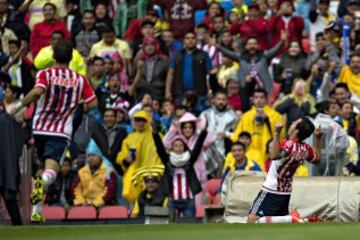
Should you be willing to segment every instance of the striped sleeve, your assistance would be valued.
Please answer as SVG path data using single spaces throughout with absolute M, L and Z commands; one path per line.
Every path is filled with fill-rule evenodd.
M 40 70 L 42 71 L 38 71 L 38 73 L 36 75 L 36 80 L 35 87 L 40 87 L 46 89 L 47 89 L 48 85 L 48 83 L 47 74 L 45 70 Z

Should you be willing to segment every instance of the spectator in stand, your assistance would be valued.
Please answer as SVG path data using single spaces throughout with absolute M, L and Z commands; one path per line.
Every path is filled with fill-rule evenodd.
M 95 16 L 96 18 L 96 22 L 95 27 L 100 34 L 102 34 L 104 29 L 108 27 L 108 26 L 112 26 L 112 20 L 109 16 L 109 14 L 107 10 L 107 5 L 109 4 L 105 1 L 99 1 L 94 7 Z
M 76 172 L 72 170 L 72 161 L 71 156 L 69 151 L 67 151 L 65 158 L 61 166 L 60 173 L 54 184 L 50 185 L 47 191 L 45 200 L 45 204 L 59 206 L 63 206 L 67 208 L 73 205 L 73 197 L 71 185 L 76 175 Z
M 340 105 L 342 105 L 351 99 L 352 95 L 352 94 L 347 84 L 342 82 L 340 82 L 335 84 L 334 93 L 334 98 L 336 102 Z
M 220 36 L 220 45 L 224 47 L 229 49 L 233 49 L 233 38 L 229 30 L 228 29 L 224 29 Z
M 211 36 L 219 38 L 223 30 L 225 30 L 226 26 L 225 25 L 225 19 L 224 15 L 219 15 L 221 14 L 217 15 L 212 18 L 210 32 L 211 32 Z
M 294 8 L 292 0 L 282 0 L 279 5 L 279 9 L 276 16 L 270 17 L 268 24 L 268 30 L 271 35 L 271 46 L 276 46 L 282 38 L 281 37 L 281 32 L 286 31 L 288 34 L 284 47 L 287 47 L 289 42 L 294 40 L 301 42 L 304 28 L 304 22 L 302 18 L 294 15 Z M 284 52 L 285 48 L 281 51 Z
M 127 73 L 131 73 L 132 69 L 131 62 L 132 54 L 130 49 L 128 43 L 122 40 L 116 38 L 116 34 L 114 28 L 110 25 L 108 25 L 102 29 L 102 40 L 92 46 L 89 57 L 92 58 L 96 56 L 103 57 L 108 56 L 114 60 L 114 72 L 118 71 L 123 67 L 120 67 L 125 65 Z
M 193 151 L 197 140 L 201 131 L 204 129 L 206 124 L 204 120 L 196 117 L 190 113 L 186 112 L 186 107 L 182 106 L 178 106 L 176 110 L 176 116 L 179 120 L 174 121 L 166 135 L 164 136 L 163 141 L 164 145 L 166 149 L 171 150 L 172 146 L 173 139 L 177 136 L 181 136 L 187 145 L 190 150 Z M 197 177 L 204 189 L 207 179 L 207 174 L 205 162 L 204 157 L 205 151 L 210 145 L 214 143 L 216 139 L 216 134 L 208 133 L 206 140 L 203 145 L 202 152 L 196 161 L 194 166 Z M 203 193 L 196 195 L 196 204 L 204 204 L 204 198 Z
M 152 0 L 153 3 L 158 5 L 164 9 L 166 14 L 169 18 L 168 20 L 170 24 L 170 28 L 174 30 L 175 39 L 180 40 L 184 39 L 186 33 L 193 30 L 194 26 L 194 16 L 196 10 L 205 9 L 207 6 L 207 0 Z
M 213 20 L 213 18 L 216 16 L 224 16 L 224 10 L 218 2 L 214 1 L 213 1 L 208 4 L 204 19 L 203 20 L 202 22 L 210 29 L 213 25 L 212 26 Z
M 27 44 L 30 38 L 30 31 L 28 27 L 24 22 L 24 16 L 15 9 L 11 9 L 9 6 L 9 0 L 0 0 L 0 19 L 1 25 L 5 28 L 11 29 L 21 41 Z
M 248 7 L 245 3 L 244 5 L 244 0 L 232 0 L 233 6 L 232 10 L 230 11 L 233 11 L 239 14 L 243 13 L 247 13 L 248 11 Z
M 128 94 L 127 91 L 122 90 L 122 78 L 118 74 L 114 74 L 109 80 L 106 85 L 106 89 L 101 90 L 100 91 L 96 93 L 99 95 L 99 107 L 102 112 L 107 109 L 117 109 L 121 108 L 127 110 L 125 109 L 129 109 L 130 105 L 129 101 L 131 101 L 131 99 Z
M 259 151 L 258 153 L 255 149 L 250 149 L 250 147 L 252 142 L 252 138 L 249 132 L 245 131 L 244 131 L 239 134 L 237 142 L 240 142 L 244 144 L 246 148 L 246 156 L 248 159 L 252 159 L 254 161 L 261 167 Z M 262 170 L 264 170 L 263 168 Z M 231 152 L 230 153 L 231 155 Z M 229 154 L 228 155 L 229 157 Z
M 201 184 L 195 172 L 194 165 L 202 151 L 202 147 L 205 141 L 207 134 L 206 129 L 202 130 L 194 146 L 193 150 L 189 150 L 185 140 L 180 136 L 176 136 L 172 141 L 170 151 L 171 152 L 167 153 L 159 134 L 154 132 L 153 137 L 156 147 L 157 152 L 165 167 L 164 175 L 162 183 L 162 192 L 171 196 L 169 203 L 169 209 L 175 213 L 175 216 L 180 217 L 180 213 L 185 218 L 195 218 L 196 207 L 194 198 L 196 194 L 200 193 L 202 190 Z
M 73 181 L 72 186 L 74 197 L 74 205 L 77 206 L 86 205 L 90 205 L 94 206 L 98 208 L 107 205 L 111 205 L 115 203 L 116 196 L 117 182 L 117 178 L 115 172 L 111 166 L 107 163 L 108 161 L 102 154 L 100 149 L 98 147 L 94 142 L 90 142 L 86 152 L 86 157 L 87 161 L 86 165 L 79 170 Z
M 184 49 L 180 52 L 171 60 L 170 67 L 167 77 L 166 86 L 165 98 L 169 99 L 173 99 L 173 93 L 175 92 L 174 99 L 178 102 L 186 91 L 193 91 L 201 98 L 206 97 L 209 91 L 207 83 L 207 77 L 212 67 L 211 61 L 207 53 L 203 51 L 196 48 L 196 36 L 193 32 L 189 32 L 185 35 L 184 44 Z
M 279 64 L 274 65 L 274 77 L 275 81 L 281 84 L 280 89 L 280 97 L 290 93 L 295 79 L 299 78 L 308 79 L 308 74 L 305 69 L 305 65 L 307 57 L 302 48 L 301 42 L 297 41 L 291 41 L 288 45 L 287 52 L 281 56 Z
M 121 37 L 123 36 L 127 28 L 132 21 L 136 19 L 141 19 L 146 16 L 149 10 L 154 6 L 151 5 L 153 5 L 150 0 L 124 0 L 119 4 L 117 8 L 116 13 L 113 24 L 115 29 L 118 36 Z
M 160 177 L 156 176 L 153 176 L 149 175 L 151 176 L 146 176 L 144 177 L 145 189 L 140 195 L 135 204 L 131 215 L 133 217 L 144 217 L 145 215 L 145 207 L 150 207 L 152 206 L 168 208 L 168 195 L 164 194 L 161 188 L 161 181 Z
M 118 153 L 116 163 L 120 165 L 124 172 L 123 179 L 123 184 L 122 195 L 125 200 L 130 203 L 135 203 L 142 191 L 142 178 L 144 173 L 153 173 L 159 175 L 163 175 L 164 168 L 158 155 L 156 152 L 156 148 L 152 137 L 151 126 L 151 119 L 145 111 L 142 110 L 135 113 L 132 118 L 135 130 L 135 131 L 127 136 L 123 142 L 121 151 Z
M 267 1 L 267 0 L 256 0 L 255 3 L 256 4 L 259 6 L 259 16 L 263 17 L 264 19 L 266 16 L 268 8 Z
M 239 68 L 239 64 L 235 61 L 226 56 L 223 56 L 222 59 L 222 63 L 218 71 L 217 76 L 218 84 L 223 88 L 225 88 L 227 86 L 227 82 L 231 79 L 237 79 L 237 75 Z
M 104 72 L 104 59 L 100 57 L 95 57 L 92 59 L 91 72 L 88 72 L 88 78 L 91 85 L 92 89 L 96 92 L 98 88 L 103 89 L 105 89 L 106 85 L 106 78 Z
M 238 119 L 235 113 L 232 109 L 228 107 L 227 102 L 227 93 L 223 90 L 219 90 L 215 95 L 214 105 L 210 108 L 202 112 L 200 116 L 203 120 L 207 122 L 207 131 L 217 134 L 216 142 L 208 148 L 205 153 L 204 157 L 206 164 L 207 172 L 214 175 L 216 177 L 221 177 L 221 169 L 224 163 L 225 158 L 226 154 L 226 140 L 231 137 L 233 131 Z
M 248 111 L 244 113 L 236 127 L 231 139 L 233 142 L 237 141 L 238 137 L 241 132 L 246 131 L 250 133 L 252 138 L 252 142 L 249 148 L 259 152 L 260 155 L 259 160 L 259 164 L 262 169 L 265 169 L 266 153 L 266 145 L 269 140 L 273 138 L 274 133 L 272 131 L 277 123 L 284 123 L 284 118 L 278 112 L 274 110 L 271 106 L 267 105 L 267 92 L 263 89 L 256 89 L 253 94 L 252 99 L 253 103 L 253 107 Z M 285 132 L 283 129 L 280 135 L 280 139 L 283 139 L 285 136 Z
M 47 1 L 39 0 L 25 0 L 23 4 L 19 9 L 19 11 L 25 13 L 28 11 L 30 17 L 28 25 L 33 32 L 36 24 L 40 23 L 46 19 L 46 18 L 42 13 L 45 4 L 50 3 L 54 5 L 57 10 L 58 10 L 56 14 L 56 18 L 60 20 L 64 20 L 67 15 L 66 1 L 64 0 L 51 0 Z
M 31 52 L 34 59 L 42 48 L 50 45 L 53 32 L 58 31 L 63 33 L 65 39 L 70 39 L 70 33 L 68 32 L 66 24 L 57 20 L 56 17 L 56 13 L 57 9 L 55 5 L 49 2 L 44 5 L 42 9 L 44 17 L 44 21 L 41 22 L 35 25 L 33 30 L 31 34 L 30 47 Z
M 2 46 L 2 52 L 8 55 L 9 53 L 9 41 L 16 40 L 18 40 L 16 35 L 11 29 L 4 27 L 0 26 L 0 42 Z
M 277 16 L 276 15 L 278 11 L 278 6 L 279 0 L 267 0 L 268 9 L 267 10 L 267 14 L 265 18 L 268 19 L 273 16 Z
M 54 63 L 53 50 L 56 45 L 58 41 L 63 41 L 65 36 L 62 31 L 53 31 L 51 35 L 51 44 L 42 48 L 34 59 L 34 65 L 38 70 L 45 69 L 51 67 Z M 72 58 L 70 63 L 69 66 L 70 69 L 82 75 L 86 75 L 86 64 L 83 57 L 82 56 L 76 49 L 72 49 Z
M 273 48 L 264 52 L 259 49 L 259 45 L 257 37 L 249 37 L 245 43 L 245 49 L 240 55 L 228 49 L 217 44 L 217 46 L 225 56 L 228 56 L 231 60 L 239 61 L 240 67 L 238 73 L 238 78 L 241 88 L 241 92 L 243 107 L 243 111 L 249 110 L 250 106 L 249 100 L 251 95 L 256 88 L 263 88 L 269 94 L 273 89 L 273 80 L 270 75 L 268 68 L 269 68 L 269 61 L 277 55 L 284 43 L 287 38 L 287 34 L 283 30 L 281 37 L 282 40 Z
M 138 62 L 137 71 L 134 81 L 129 90 L 130 95 L 134 95 L 136 91 L 136 96 L 142 96 L 146 92 L 150 92 L 153 98 L 157 100 L 162 102 L 164 100 L 165 90 L 165 86 L 168 69 L 168 62 L 167 58 L 162 55 L 160 51 L 160 46 L 158 41 L 154 36 L 149 36 L 143 39 L 141 56 Z
M 323 32 L 330 22 L 334 21 L 337 18 L 329 11 L 330 5 L 330 0 L 319 0 L 317 4 L 317 1 L 312 1 L 312 5 L 309 13 L 310 25 L 309 29 L 310 31 L 310 38 L 311 44 L 313 51 L 316 47 L 316 36 L 319 32 Z
M 170 100 L 167 100 L 165 99 L 162 104 L 162 106 L 161 113 L 162 111 L 161 117 L 160 119 L 163 130 L 162 133 L 165 135 L 168 131 L 172 123 L 175 116 L 175 108 L 173 104 Z
M 355 102 L 360 103 L 360 54 L 354 53 L 350 58 L 350 64 L 348 65 L 344 65 L 341 70 L 340 74 L 337 80 L 339 82 L 343 82 L 347 84 L 352 94 L 352 98 Z
M 89 56 L 91 49 L 93 45 L 94 44 L 100 40 L 100 35 L 98 31 L 96 30 L 95 26 L 96 20 L 94 12 L 90 10 L 86 10 L 83 14 L 81 22 L 81 26 L 72 34 L 74 47 L 79 51 L 84 58 L 86 58 Z
M 314 125 L 321 126 L 322 131 L 324 135 L 321 142 L 321 160 L 319 165 L 311 165 L 310 172 L 312 176 L 341 176 L 343 167 L 345 167 L 347 160 L 346 151 L 349 145 L 348 137 L 346 132 L 330 115 L 330 107 L 331 105 L 329 101 L 325 101 L 318 105 L 318 109 L 319 113 L 314 120 Z M 311 137 L 308 141 L 314 146 L 314 141 Z
M 8 63 L 4 66 L 3 71 L 7 73 L 11 83 L 11 85 L 16 86 L 20 88 L 20 96 L 25 95 L 33 88 L 34 82 L 34 77 L 33 66 L 31 62 L 24 56 L 25 52 L 25 45 L 18 40 L 10 40 L 9 43 L 9 48 L 10 54 Z
M 5 88 L 4 99 L 3 103 L 8 114 L 12 113 L 13 110 L 20 101 L 19 97 L 20 93 L 20 89 L 18 87 L 8 84 Z
M 110 78 L 114 73 L 114 61 L 110 56 L 106 55 L 107 56 L 103 57 L 104 63 L 104 72 L 106 80 L 108 81 Z
M 282 114 L 286 116 L 286 128 L 287 130 L 290 126 L 296 119 L 307 116 L 311 116 L 316 113 L 315 104 L 315 100 L 308 92 L 308 86 L 306 82 L 302 79 L 296 79 L 294 82 L 292 92 L 284 97 L 280 99 L 278 103 L 274 104 L 275 110 Z
M 260 167 L 256 162 L 256 159 L 249 159 L 246 154 L 246 145 L 241 142 L 236 142 L 232 144 L 231 148 L 231 152 L 227 154 L 223 169 L 222 168 L 222 173 L 221 182 L 223 183 L 228 174 L 237 171 L 262 171 Z
M 238 117 L 239 119 L 242 113 L 242 104 L 240 94 L 240 86 L 238 81 L 234 79 L 231 78 L 227 81 L 225 90 L 226 89 L 228 101 L 228 106 L 233 109 Z
M 334 119 L 341 125 L 348 135 L 353 137 L 357 139 L 358 135 L 358 124 L 359 120 L 357 115 L 358 114 L 354 113 L 354 108 L 353 104 L 349 101 L 345 102 L 341 105 L 340 114 L 341 115 Z
M 104 123 L 102 124 L 97 123 L 92 133 L 92 138 L 99 147 L 104 156 L 111 162 L 115 169 L 119 174 L 122 173 L 122 169 L 117 165 L 115 165 L 117 153 L 121 150 L 121 146 L 123 142 L 127 135 L 126 130 L 120 127 L 116 122 L 116 109 L 106 109 L 104 112 Z
M 197 48 L 207 53 L 209 56 L 214 67 L 218 67 L 221 65 L 222 61 L 222 55 L 220 51 L 216 48 L 216 46 L 209 44 L 210 36 L 209 28 L 204 24 L 199 24 L 195 29 L 196 36 L 197 40 Z
M 264 17 L 260 16 L 260 12 L 259 7 L 257 4 L 251 4 L 248 9 L 247 15 L 247 19 L 241 23 L 236 23 L 232 25 L 231 26 L 230 31 L 232 35 L 240 34 L 241 39 L 244 40 L 248 39 L 249 37 L 253 36 L 257 37 L 259 44 L 260 49 L 263 50 L 267 50 L 269 47 L 269 40 L 267 24 L 267 20 L 264 19 Z
M 173 58 L 182 48 L 182 43 L 179 41 L 175 40 L 173 31 L 170 29 L 168 30 L 163 30 L 161 34 L 161 38 L 162 40 L 165 44 L 169 54 L 169 59 L 173 59 Z

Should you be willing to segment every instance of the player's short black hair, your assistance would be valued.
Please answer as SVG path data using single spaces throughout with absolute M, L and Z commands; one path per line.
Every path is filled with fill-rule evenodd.
M 266 90 L 262 88 L 258 88 L 260 89 L 255 89 L 253 92 L 252 96 L 255 96 L 256 93 L 260 93 L 265 94 L 263 95 L 267 98 L 268 95 L 267 94 Z
M 242 137 L 246 137 L 250 139 L 251 141 L 252 139 L 251 134 L 250 133 L 246 131 L 242 131 L 238 136 L 238 138 Z
M 246 145 L 243 143 L 239 141 L 235 142 L 230 146 L 232 147 L 237 146 L 241 146 L 245 152 L 246 148 Z
M 310 119 L 306 117 L 302 117 L 301 119 L 302 121 L 297 124 L 296 129 L 298 130 L 297 137 L 299 141 L 303 141 L 310 136 L 314 132 L 315 128 L 314 124 L 312 123 Z
M 69 41 L 64 40 L 60 40 L 54 47 L 53 52 L 54 50 L 54 52 L 53 56 L 56 62 L 62 64 L 69 64 L 72 58 L 72 54 L 73 50 L 72 45 Z

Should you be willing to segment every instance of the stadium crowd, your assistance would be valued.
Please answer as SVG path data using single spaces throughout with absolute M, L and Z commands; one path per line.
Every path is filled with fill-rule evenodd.
M 87 78 L 98 100 L 98 107 L 89 110 L 81 106 L 75 111 L 74 134 L 55 183 L 48 188 L 45 203 L 51 205 L 71 206 L 92 205 L 98 208 L 107 205 L 125 205 L 134 217 L 144 215 L 144 206 L 168 206 L 187 218 L 195 218 L 195 206 L 211 202 L 205 187 L 210 179 L 224 179 L 230 173 L 236 171 L 267 171 L 269 167 L 268 146 L 273 136 L 276 123 L 283 123 L 285 127 L 280 135 L 284 140 L 288 128 L 294 120 L 307 116 L 323 128 L 324 133 L 320 165 L 303 164 L 296 172 L 297 176 L 324 176 L 360 175 L 360 166 L 358 150 L 360 121 L 360 0 L 331 1 L 327 0 L 120 0 L 105 1 L 94 0 L 0 0 L 0 68 L 0 86 L 1 111 L 10 115 L 21 99 L 34 87 L 38 71 L 52 66 L 54 47 L 60 40 L 72 41 L 73 51 L 69 68 Z M 31 129 L 35 106 L 33 103 L 14 116 L 26 135 L 28 147 L 34 144 Z M 7 200 L 16 198 L 16 189 L 1 186 L 0 190 Z M 68 110 L 60 104 L 62 96 L 58 96 L 49 111 L 61 112 Z M 53 119 L 36 119 L 44 130 L 58 120 Z M 35 156 L 32 164 L 34 177 L 39 174 L 40 165 Z M 314 144 L 312 137 L 307 142 Z

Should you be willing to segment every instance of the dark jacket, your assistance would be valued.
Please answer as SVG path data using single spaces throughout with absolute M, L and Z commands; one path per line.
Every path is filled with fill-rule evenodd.
M 144 93 L 150 91 L 151 94 L 153 98 L 159 100 L 160 102 L 163 100 L 165 93 L 165 86 L 166 78 L 168 70 L 168 64 L 169 66 L 168 60 L 163 57 L 159 56 L 154 59 L 155 62 L 152 71 L 151 70 L 152 74 L 150 81 L 147 81 L 147 73 L 149 66 L 149 61 L 145 61 L 144 64 L 143 72 L 141 78 L 141 82 L 137 92 L 138 96 L 143 96 Z
M 193 78 L 195 82 L 195 93 L 198 95 L 203 96 L 207 94 L 207 69 L 205 65 L 206 52 L 201 50 L 197 49 L 192 53 L 192 62 Z M 185 51 L 184 49 L 176 55 L 175 78 L 175 89 L 176 96 L 183 96 L 184 92 L 182 87 L 183 65 L 183 60 Z
M 20 182 L 19 159 L 22 153 L 23 145 L 25 142 L 25 132 L 15 120 L 6 113 L 0 110 L 0 188 L 15 191 L 18 189 Z
M 191 191 L 193 196 L 202 191 L 202 188 L 195 171 L 193 166 L 202 150 L 203 144 L 207 135 L 207 131 L 203 130 L 200 134 L 194 147 L 191 153 L 190 159 L 184 166 L 185 171 L 187 180 L 190 186 Z M 169 155 L 166 151 L 159 134 L 153 134 L 154 141 L 157 149 L 158 154 L 165 167 L 164 175 L 161 182 L 161 188 L 164 194 L 168 196 L 172 187 L 172 183 L 176 167 L 172 166 L 169 159 Z
M 294 81 L 294 79 L 298 78 L 307 79 L 309 74 L 308 73 L 305 68 L 306 63 L 307 59 L 305 55 L 306 54 L 300 54 L 299 56 L 295 57 L 290 56 L 289 54 L 285 53 L 281 58 L 279 64 L 274 65 L 274 77 L 275 81 L 281 84 L 280 92 L 287 94 L 291 93 L 292 86 Z M 282 79 L 281 76 L 283 71 L 289 72 L 288 73 L 288 78 L 286 79 Z
M 59 203 L 61 200 L 61 195 L 63 190 L 64 192 L 65 197 L 67 205 L 72 205 L 73 203 L 72 190 L 72 182 L 75 176 L 76 176 L 76 172 L 74 171 L 70 171 L 68 175 L 65 178 L 60 175 L 57 178 L 54 184 L 50 185 L 48 190 L 47 191 L 45 202 L 46 203 L 50 205 Z
M 16 13 L 16 10 L 13 10 L 9 9 L 7 15 L 6 21 L 4 25 L 4 27 L 11 29 L 17 36 L 20 40 L 24 40 L 28 42 L 29 42 L 30 36 L 30 30 L 26 24 L 24 22 L 24 17 L 22 14 Z
M 154 206 L 163 207 L 165 199 L 166 199 L 167 195 L 165 195 L 162 191 L 158 191 L 150 198 L 147 197 L 147 192 L 145 189 L 140 195 L 138 199 L 139 209 L 139 216 L 143 216 L 145 215 L 144 212 L 145 206 Z
M 107 132 L 103 125 L 97 124 L 94 129 L 92 135 L 92 137 L 96 143 L 99 147 L 104 156 L 110 160 L 116 170 L 119 174 L 122 174 L 122 171 L 118 164 L 116 164 L 116 157 L 121 148 L 123 140 L 126 138 L 127 134 L 126 130 L 120 127 L 116 128 L 115 138 L 113 143 L 110 147 L 109 144 Z

